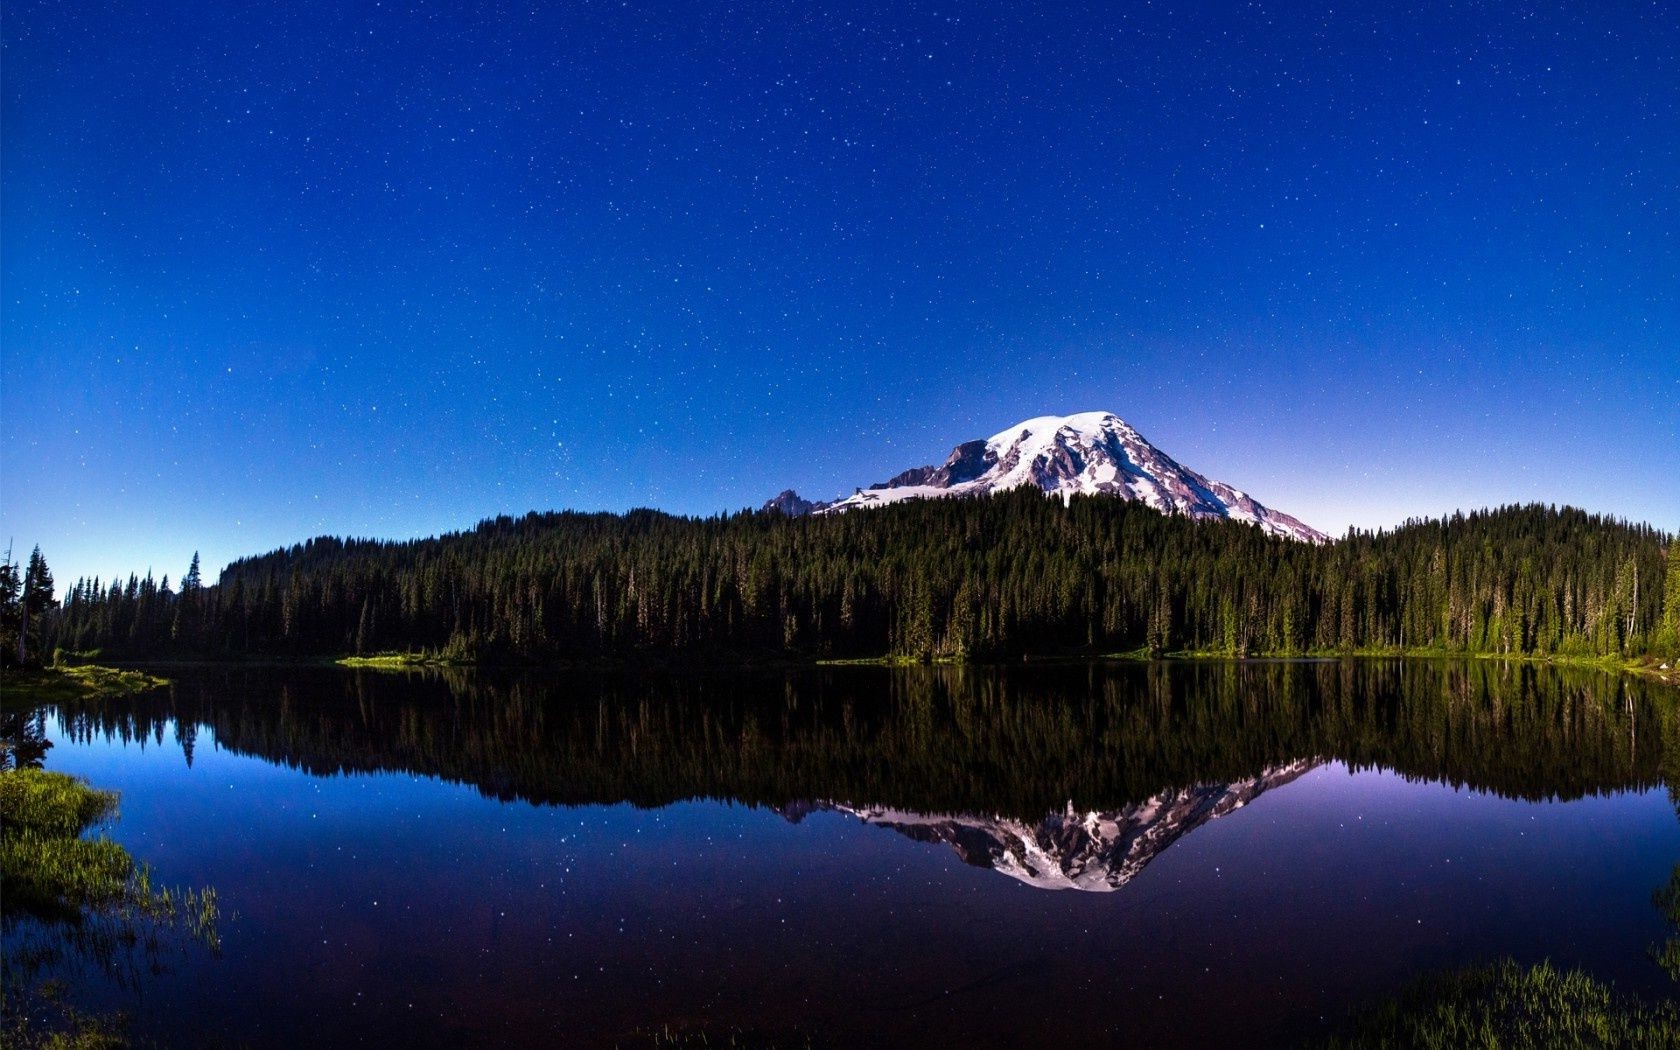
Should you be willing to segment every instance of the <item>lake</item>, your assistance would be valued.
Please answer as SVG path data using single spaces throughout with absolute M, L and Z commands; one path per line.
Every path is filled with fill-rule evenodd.
M 44 765 L 122 792 L 121 817 L 109 830 L 167 884 L 217 887 L 224 911 L 221 954 L 186 949 L 127 986 L 86 971 L 71 982 L 79 1005 L 131 1014 L 136 1035 L 174 1045 L 611 1045 L 663 1030 L 737 1032 L 825 1045 L 1272 1044 L 1309 1040 L 1426 972 L 1504 957 L 1577 966 L 1642 996 L 1673 990 L 1648 952 L 1672 930 L 1651 899 L 1680 860 L 1680 823 L 1663 777 L 1680 759 L 1674 691 L 1618 676 L 1489 663 L 1358 661 L 1024 666 L 1004 669 L 850 667 L 685 674 L 362 672 L 317 668 L 178 668 L 173 687 L 135 699 L 43 711 Z

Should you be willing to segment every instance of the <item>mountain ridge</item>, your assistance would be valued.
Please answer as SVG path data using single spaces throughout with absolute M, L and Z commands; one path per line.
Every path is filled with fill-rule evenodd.
M 912 467 L 886 480 L 832 501 L 808 501 L 789 488 L 765 503 L 764 508 L 793 516 L 830 514 L 918 499 L 975 496 L 1032 485 L 1068 500 L 1074 495 L 1107 495 L 1142 502 L 1161 512 L 1201 519 L 1226 519 L 1255 523 L 1269 534 L 1312 543 L 1325 543 L 1330 537 L 1294 517 L 1261 504 L 1241 490 L 1188 469 L 1149 442 L 1135 428 L 1110 411 L 1032 417 L 987 438 L 958 443 L 942 464 Z
M 889 829 L 918 842 L 945 844 L 967 865 L 988 868 L 1037 889 L 1112 892 L 1125 886 L 1161 853 L 1200 826 L 1241 809 L 1267 791 L 1284 786 L 1325 764 L 1323 759 L 1314 757 L 1273 764 L 1247 779 L 1165 790 L 1141 802 L 1107 810 L 1078 809 L 1070 799 L 1063 811 L 1050 813 L 1036 822 L 989 814 L 925 813 L 878 805 L 856 805 L 835 800 L 813 800 L 777 808 L 784 818 L 797 823 L 811 812 L 826 811 L 847 815 L 869 825 Z

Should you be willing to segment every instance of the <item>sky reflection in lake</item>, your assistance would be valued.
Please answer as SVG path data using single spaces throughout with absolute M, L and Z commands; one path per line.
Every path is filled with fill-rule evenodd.
M 1680 856 L 1680 828 L 1667 792 L 1655 784 L 1666 699 L 1567 683 L 1555 694 L 1604 713 L 1557 724 L 1599 727 L 1605 785 L 1578 798 L 1528 801 L 1375 767 L 1355 771 L 1331 749 L 1270 784 L 1265 745 L 1247 779 L 1197 778 L 1227 806 L 1215 814 L 1108 787 L 1045 815 L 1079 827 L 1091 812 L 1165 844 L 1124 856 L 1144 860 L 1107 892 L 1047 891 L 995 868 L 1019 843 L 997 829 L 1038 829 L 1036 818 L 962 803 L 1012 798 L 1008 789 L 952 787 L 950 809 L 899 804 L 896 828 L 834 808 L 893 807 L 895 799 L 745 794 L 751 805 L 698 783 L 691 798 L 643 808 L 613 797 L 562 806 L 493 797 L 567 790 L 567 768 L 594 782 L 582 759 L 520 770 L 466 763 L 426 776 L 427 755 L 501 754 L 460 725 L 490 716 L 506 748 L 608 756 L 630 780 L 668 775 L 648 753 L 673 742 L 579 740 L 561 711 L 596 702 L 599 684 L 536 687 L 510 719 L 506 697 L 469 682 L 378 680 L 356 692 L 317 672 L 289 683 L 209 676 L 120 716 L 54 715 L 46 764 L 123 792 L 122 817 L 112 833 L 169 883 L 217 886 L 228 912 L 221 958 L 190 955 L 135 995 L 91 986 L 87 1003 L 132 1011 L 139 1034 L 171 1041 L 301 1042 L 603 1044 L 664 1025 L 806 1033 L 840 1042 L 889 1029 L 905 1044 L 955 1038 L 1017 1043 L 1078 1016 L 1082 1034 L 1195 1043 L 1305 1035 L 1426 970 L 1506 955 L 1583 966 L 1636 992 L 1662 993 L 1665 979 L 1645 953 L 1666 931 L 1650 899 Z M 819 788 L 787 763 L 824 724 L 865 757 L 871 742 L 896 755 L 908 720 L 945 736 L 985 737 L 978 721 L 1021 721 L 1062 692 L 1074 708 L 1096 694 L 1087 676 L 1007 690 L 964 714 L 945 706 L 984 689 L 948 682 L 930 711 L 904 689 L 849 722 L 835 697 L 884 693 L 889 671 L 727 689 L 739 707 L 712 723 L 718 755 L 755 749 L 757 766 L 793 769 L 775 788 Z M 1491 713 L 1461 727 L 1508 779 L 1522 735 L 1505 720 L 1501 682 L 1441 676 L 1367 705 L 1387 687 L 1381 677 L 1340 685 L 1238 690 L 1269 705 L 1303 687 L 1313 694 L 1270 719 L 1281 746 L 1342 703 L 1367 714 L 1358 738 L 1392 742 L 1438 694 Z M 401 771 L 336 773 L 325 746 L 385 717 L 406 727 L 406 742 L 375 762 Z M 1187 669 L 1154 756 L 1178 755 L 1168 739 L 1212 719 L 1220 677 Z M 925 801 L 903 764 L 896 772 L 834 775 Z M 1079 756 L 998 753 L 992 780 L 1010 781 L 1011 761 L 1078 770 Z M 1148 681 L 1121 670 L 1116 705 L 1148 704 Z M 775 727 L 774 708 L 807 710 L 820 692 L 827 713 Z M 187 765 L 175 718 L 197 725 Z M 1548 748 L 1521 748 L 1544 778 Z M 940 814 L 910 828 L 903 813 Z

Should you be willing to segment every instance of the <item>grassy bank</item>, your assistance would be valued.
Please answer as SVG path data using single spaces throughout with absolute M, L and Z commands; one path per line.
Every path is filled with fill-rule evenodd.
M 1080 648 L 1032 650 L 1005 655 L 958 656 L 941 654 L 921 656 L 888 653 L 837 658 L 771 648 L 691 652 L 653 648 L 636 652 L 529 659 L 503 656 L 465 657 L 432 650 L 389 651 L 362 655 L 204 654 L 165 653 L 146 655 L 126 651 L 116 658 L 130 668 L 173 668 L 272 667 L 279 668 L 342 667 L 370 669 L 436 668 L 474 668 L 556 670 L 632 669 L 636 668 L 705 669 L 836 666 L 1013 666 L 1025 663 L 1284 660 L 1391 659 L 1468 660 L 1542 664 L 1639 674 L 1680 685 L 1680 656 L 1575 655 L 1562 653 L 1490 652 L 1385 646 L 1344 649 L 1268 650 L 1176 649 L 1158 653 L 1142 647 L 1124 650 Z M 0 687 L 29 681 L 34 676 L 57 674 L 123 676 L 140 672 L 90 665 L 61 666 L 33 672 L 0 671 Z M 167 683 L 167 679 L 154 678 L 144 689 Z
M 698 655 L 657 651 L 628 655 L 616 654 L 603 656 L 557 659 L 539 662 L 524 660 L 480 660 L 457 658 L 422 650 L 342 657 L 326 661 L 305 659 L 291 662 L 290 666 L 325 665 L 367 670 L 403 671 L 407 670 L 464 669 L 546 671 L 689 671 L 797 669 L 821 665 L 895 665 L 915 662 L 892 657 L 829 661 L 768 651 Z
M 938 658 L 931 661 L 923 661 L 903 656 L 881 656 L 875 657 L 841 658 L 831 659 L 817 659 L 813 662 L 818 666 L 831 667 L 861 666 L 884 667 L 917 666 L 926 663 L 945 665 L 960 664 L 965 662 L 946 658 Z
M 1240 655 L 1220 650 L 1177 650 L 1154 655 L 1144 649 L 1102 654 L 1097 659 L 1131 661 L 1203 661 L 1214 662 L 1253 659 L 1391 659 L 1468 660 L 1521 663 L 1636 674 L 1669 684 L 1680 685 L 1680 661 L 1649 656 L 1630 657 L 1616 656 L 1578 656 L 1559 654 L 1506 653 L 1478 653 L 1436 649 L 1409 649 L 1387 647 L 1350 650 L 1320 650 L 1285 652 L 1257 652 Z
M 139 670 L 121 669 L 89 664 L 53 667 L 35 670 L 10 670 L 0 673 L 0 705 L 11 708 L 58 702 L 116 697 L 140 693 L 168 685 L 168 680 Z
M 346 656 L 333 661 L 336 665 L 351 668 L 395 669 L 454 666 L 468 666 L 467 662 L 449 659 L 425 652 L 389 652 L 362 656 Z
M 104 1047 L 125 1045 L 115 1019 L 83 1015 L 65 1002 L 63 981 L 47 979 L 55 973 L 78 974 L 87 963 L 118 979 L 157 967 L 166 937 L 175 933 L 214 950 L 218 947 L 219 902 L 214 890 L 184 891 L 154 885 L 150 869 L 109 838 L 87 834 L 115 817 L 118 796 L 61 773 L 28 768 L 0 770 L 0 920 L 3 924 L 5 981 L 0 1038 L 12 1047 Z
M 9 920 L 23 913 L 44 919 L 79 923 L 87 912 L 164 924 L 183 924 L 194 936 L 213 940 L 217 909 L 214 891 L 181 891 L 154 887 L 149 867 L 136 862 L 125 848 L 105 837 L 87 838 L 86 832 L 116 817 L 117 793 L 95 789 L 82 780 L 62 773 L 27 768 L 0 770 L 0 871 L 5 887 L 3 908 Z
M 945 657 L 925 661 L 901 656 L 814 660 L 817 666 L 864 666 L 891 667 L 930 664 L 934 665 L 1013 666 L 1020 663 L 1078 663 L 1090 661 L 1216 663 L 1255 660 L 1424 659 L 1429 660 L 1510 662 L 1633 674 L 1680 687 L 1680 661 L 1649 657 L 1589 657 L 1549 654 L 1469 653 L 1437 649 L 1402 649 L 1396 648 L 1278 652 L 1254 652 L 1240 655 L 1221 650 L 1176 650 L 1157 654 L 1141 648 L 1127 651 L 1094 653 L 1051 653 L 1027 654 L 1010 661 L 990 660 L 969 661 Z
M 1509 960 L 1491 965 L 1429 977 L 1354 1020 L 1347 1032 L 1331 1040 L 1329 1046 L 1348 1048 L 1416 1048 L 1420 1050 L 1516 1047 L 1658 1048 L 1680 1046 L 1680 1006 L 1668 998 L 1653 1005 L 1624 996 L 1580 971 L 1559 971 L 1545 963 L 1526 969 Z

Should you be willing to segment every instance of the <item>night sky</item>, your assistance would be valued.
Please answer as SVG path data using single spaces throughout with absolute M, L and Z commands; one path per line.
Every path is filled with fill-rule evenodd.
M 1107 408 L 1186 464 L 1328 531 L 1511 501 L 1560 501 L 1680 529 L 1680 12 L 1661 3 L 1495 4 L 955 4 L 662 4 L 42 3 L 12 0 L 4 17 L 0 540 L 42 545 L 59 578 L 152 568 L 177 578 L 196 548 L 207 567 L 320 533 L 412 537 L 529 509 L 655 507 L 697 514 L 754 505 L 790 485 L 811 498 L 851 491 L 1030 416 Z

